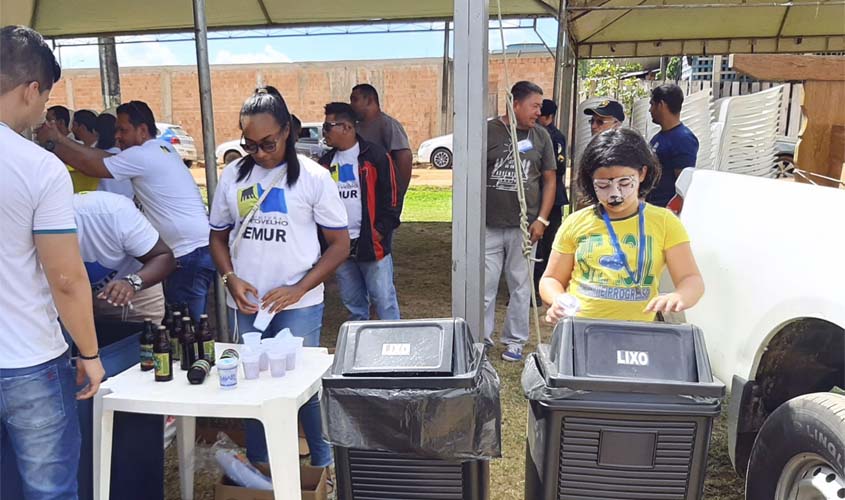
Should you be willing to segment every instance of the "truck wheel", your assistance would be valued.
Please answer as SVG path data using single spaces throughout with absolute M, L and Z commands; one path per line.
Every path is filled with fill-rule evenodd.
M 754 443 L 749 463 L 746 487 L 746 500 L 816 500 L 845 499 L 845 396 L 829 393 L 815 393 L 797 397 L 781 405 L 765 421 Z

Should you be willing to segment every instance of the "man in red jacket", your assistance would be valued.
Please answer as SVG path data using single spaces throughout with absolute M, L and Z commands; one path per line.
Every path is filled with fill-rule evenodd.
M 355 115 L 352 107 L 346 103 L 334 102 L 326 105 L 323 132 L 327 144 L 333 148 L 321 158 L 320 164 L 330 170 L 347 211 L 351 250 L 350 257 L 335 271 L 342 301 L 349 311 L 351 320 L 368 320 L 371 303 L 380 320 L 393 320 L 400 318 L 397 296 L 393 281 L 393 263 L 391 253 L 392 233 L 400 223 L 400 191 L 393 162 L 387 152 L 381 146 L 366 141 L 356 134 Z

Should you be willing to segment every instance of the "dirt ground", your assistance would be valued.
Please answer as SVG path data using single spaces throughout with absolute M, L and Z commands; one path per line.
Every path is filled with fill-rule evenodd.
M 451 223 L 403 223 L 394 239 L 395 279 L 403 318 L 451 317 L 450 300 Z M 524 454 L 527 405 L 520 386 L 521 364 L 504 363 L 500 358 L 501 348 L 495 347 L 491 353 L 491 358 L 501 380 L 501 397 L 503 416 L 503 457 L 491 462 L 491 500 L 511 500 L 524 498 Z M 738 500 L 742 498 L 743 482 L 732 470 L 728 457 L 724 418 L 716 421 L 710 452 L 704 499 L 713 500 Z M 327 286 L 322 345 L 334 347 L 338 328 L 347 319 L 335 285 L 331 282 Z M 200 446 L 195 491 L 195 499 L 214 499 L 213 484 L 220 476 L 213 464 L 201 458 L 207 454 L 207 448 Z M 179 498 L 175 446 L 168 448 L 166 464 L 166 496 L 167 500 Z M 497 314 L 497 324 L 501 324 L 506 304 L 504 288 L 500 292 Z M 428 178 L 428 174 L 443 175 L 442 171 L 425 171 L 422 177 Z M 550 330 L 544 329 L 544 338 L 548 339 Z M 533 343 L 527 347 L 528 353 L 534 349 Z

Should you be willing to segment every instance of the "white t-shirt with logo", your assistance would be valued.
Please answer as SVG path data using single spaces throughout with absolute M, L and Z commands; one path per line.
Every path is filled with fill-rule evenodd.
M 211 209 L 210 222 L 212 230 L 220 231 L 230 229 L 230 245 L 239 230 L 243 219 L 267 189 L 271 190 L 254 215 L 238 245 L 237 257 L 231 251 L 234 270 L 239 277 L 257 288 L 259 298 L 276 287 L 296 285 L 312 268 L 321 256 L 317 226 L 335 230 L 347 228 L 346 211 L 340 199 L 337 188 L 328 170 L 302 155 L 297 155 L 301 167 L 299 178 L 293 186 L 288 186 L 286 171 L 275 184 L 271 185 L 279 175 L 279 169 L 287 169 L 287 163 L 269 170 L 256 164 L 246 179 L 237 182 L 239 159 L 231 163 L 222 172 Z M 303 308 L 323 303 L 323 284 L 307 292 L 298 303 L 290 305 L 286 309 Z M 237 308 L 234 300 L 227 296 L 228 307 Z
M 131 180 L 127 179 L 121 180 L 110 178 L 101 178 L 98 187 L 98 191 L 104 191 L 122 195 L 130 199 L 130 200 L 134 198 L 134 191 Z M 106 150 L 107 153 L 118 154 L 122 151 L 117 147 L 113 147 Z
M 97 191 L 74 195 L 73 204 L 81 253 L 93 291 L 98 294 L 111 280 L 122 278 L 141 269 L 142 263 L 136 259 L 148 253 L 158 241 L 159 235 L 149 222 L 128 198 L 112 193 Z
M 0 299 L 0 368 L 21 368 L 35 366 L 56 358 L 68 349 L 57 320 L 57 313 L 47 280 L 37 255 L 34 240 L 34 234 L 51 234 L 74 233 L 76 229 L 72 208 L 73 187 L 67 168 L 57 157 L 19 135 L 4 124 L 0 124 L 0 176 L 3 180 L 0 186 L 0 281 L 3 287 Z
M 156 139 L 152 139 L 139 146 L 134 146 L 103 160 L 114 179 L 120 180 L 131 179 L 135 193 L 144 209 L 145 214 L 177 258 L 187 254 L 198 248 L 208 246 L 208 218 L 198 187 L 179 155 L 170 144 Z
M 358 158 L 360 151 L 360 147 L 357 141 L 354 147 L 344 151 L 337 151 L 333 157 L 331 164 L 331 174 L 337 185 L 341 199 L 346 209 L 348 220 L 348 227 L 350 238 L 355 239 L 359 237 L 362 219 L 362 208 L 360 178 L 358 170 Z

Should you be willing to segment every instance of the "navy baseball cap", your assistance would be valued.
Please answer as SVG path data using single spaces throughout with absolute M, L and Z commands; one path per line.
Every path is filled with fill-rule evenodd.
M 615 117 L 619 122 L 624 122 L 625 118 L 624 109 L 620 103 L 614 100 L 604 100 L 592 107 L 585 109 L 584 112 L 587 115 L 597 115 Z
M 558 108 L 556 104 L 553 100 L 548 99 L 544 99 L 542 103 L 541 110 L 541 116 L 550 116 L 556 113 Z

